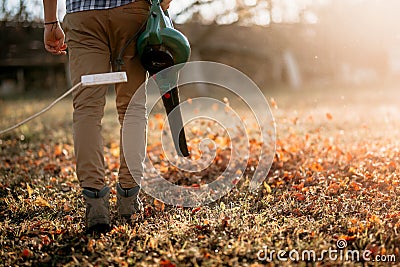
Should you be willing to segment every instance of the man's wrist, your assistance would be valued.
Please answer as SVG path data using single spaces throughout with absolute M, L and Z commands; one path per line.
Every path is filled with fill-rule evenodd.
M 52 25 L 57 24 L 60 22 L 57 20 L 52 21 L 44 22 L 44 25 Z

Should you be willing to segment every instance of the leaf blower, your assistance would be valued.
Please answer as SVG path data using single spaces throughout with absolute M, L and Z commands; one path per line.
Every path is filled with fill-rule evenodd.
M 179 91 L 177 87 L 179 72 L 176 68 L 159 73 L 159 72 L 175 65 L 188 62 L 191 50 L 188 40 L 182 33 L 175 29 L 167 11 L 163 11 L 158 0 L 152 0 L 151 5 L 150 14 L 148 18 L 146 28 L 137 41 L 137 50 L 144 68 L 148 71 L 151 76 L 155 75 L 155 80 L 159 88 L 167 115 L 175 148 L 179 156 L 187 157 L 189 155 L 179 102 Z

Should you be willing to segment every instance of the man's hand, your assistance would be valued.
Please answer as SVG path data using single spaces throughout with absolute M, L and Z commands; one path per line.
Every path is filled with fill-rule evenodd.
M 162 0 L 161 2 L 161 6 L 164 11 L 168 9 L 172 0 Z
M 56 22 L 58 23 L 45 25 L 44 34 L 44 41 L 45 49 L 49 52 L 55 55 L 65 55 L 67 46 L 64 42 L 65 40 L 65 35 L 61 27 L 58 22 Z

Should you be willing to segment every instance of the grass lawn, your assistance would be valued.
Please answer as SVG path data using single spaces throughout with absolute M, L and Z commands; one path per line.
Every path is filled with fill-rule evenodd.
M 84 206 L 74 168 L 72 133 L 72 109 L 70 99 L 65 100 L 43 116 L 11 133 L 0 137 L 0 266 L 26 265 L 43 266 L 50 265 L 83 266 L 135 265 L 140 266 L 266 266 L 270 260 L 280 265 L 313 265 L 312 260 L 302 259 L 302 252 L 313 250 L 319 259 L 313 263 L 328 265 L 363 265 L 362 252 L 368 250 L 370 259 L 400 259 L 400 207 L 399 168 L 400 92 L 395 85 L 372 85 L 367 87 L 325 86 L 306 88 L 296 91 L 274 89 L 265 93 L 271 104 L 277 127 L 277 150 L 272 167 L 265 182 L 256 193 L 250 193 L 247 188 L 257 160 L 250 160 L 243 178 L 230 193 L 212 204 L 196 208 L 182 208 L 165 205 L 142 193 L 145 209 L 144 213 L 132 217 L 128 223 L 117 220 L 115 188 L 111 200 L 113 230 L 102 236 L 86 235 L 84 231 Z M 119 131 L 113 100 L 109 97 L 103 124 L 105 144 L 106 179 L 113 189 L 117 180 Z M 4 128 L 45 106 L 51 99 L 0 100 L 0 128 Z M 266 256 L 259 250 L 266 250 L 269 257 L 275 251 L 284 250 L 286 259 L 292 250 L 296 250 L 300 257 L 297 261 L 280 261 L 275 253 L 271 259 L 258 260 L 259 256 Z M 348 251 L 360 251 L 360 262 L 345 259 Z M 346 248 L 336 253 L 336 260 L 323 252 L 336 249 L 346 241 Z M 149 153 L 159 155 L 157 146 L 150 146 Z M 220 167 L 215 164 L 210 167 L 210 173 Z

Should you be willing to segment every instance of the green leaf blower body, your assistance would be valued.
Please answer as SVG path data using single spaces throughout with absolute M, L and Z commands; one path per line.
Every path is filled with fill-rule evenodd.
M 191 51 L 188 39 L 180 32 L 174 28 L 171 20 L 168 15 L 167 11 L 163 12 L 159 4 L 159 0 L 153 0 L 145 31 L 139 36 L 137 43 L 137 49 L 144 67 L 152 75 L 164 69 L 174 65 L 187 62 Z
M 182 117 L 179 106 L 179 93 L 177 83 L 179 74 L 176 68 L 159 73 L 161 71 L 175 65 L 187 62 L 190 56 L 191 49 L 188 39 L 180 32 L 175 29 L 169 16 L 167 11 L 162 11 L 158 0 L 153 0 L 145 31 L 139 37 L 137 43 L 137 50 L 140 56 L 141 62 L 143 66 L 152 76 L 156 74 L 155 79 L 161 94 L 164 106 L 166 110 L 174 144 L 176 150 L 180 156 L 189 156 L 185 133 L 183 126 Z M 174 109 L 176 111 L 171 113 Z

